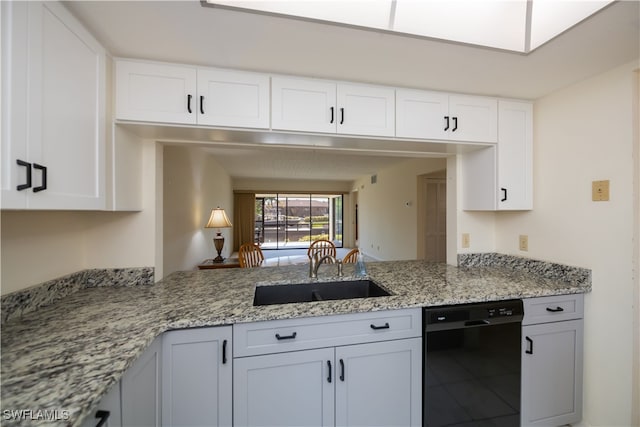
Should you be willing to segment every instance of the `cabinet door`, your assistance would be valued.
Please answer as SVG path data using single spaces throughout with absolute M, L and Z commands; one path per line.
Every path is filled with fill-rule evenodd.
M 497 124 L 498 120 L 497 109 L 497 100 L 494 98 L 459 95 L 450 95 L 449 100 L 449 115 L 451 119 L 450 139 L 459 141 L 482 142 L 497 142 Z
M 272 77 L 272 129 L 314 132 L 335 133 L 337 120 L 336 101 L 336 83 L 319 80 L 278 77 Z
M 497 159 L 498 165 L 498 209 L 512 210 L 519 209 L 532 209 L 533 190 L 532 177 L 532 103 L 499 100 L 499 122 Z
M 95 427 L 100 423 L 104 416 L 106 416 L 106 422 L 100 426 L 105 427 L 122 427 L 121 408 L 121 402 L 120 381 L 113 386 L 101 400 L 94 411 L 86 418 L 82 424 L 82 427 Z
M 424 91 L 405 89 L 396 89 L 396 136 L 404 138 L 436 139 L 445 140 L 449 138 L 449 132 L 445 130 L 446 124 L 445 116 L 448 116 L 449 96 L 447 93 Z
M 336 118 L 338 123 L 337 132 L 343 134 L 367 135 L 376 136 L 395 136 L 395 90 L 390 88 L 360 85 L 339 84 L 337 88 L 337 99 L 338 113 Z
M 198 124 L 205 125 L 254 128 L 269 128 L 269 79 L 268 75 L 231 71 L 199 68 L 197 77 L 198 101 Z
M 8 60 L 11 73 L 7 77 L 12 90 L 7 94 L 12 110 L 3 116 L 3 122 L 10 127 L 3 134 L 3 156 L 8 153 L 8 171 L 3 172 L 3 190 L 17 191 L 16 185 L 27 180 L 27 168 L 16 164 L 19 159 L 31 164 L 32 186 L 21 191 L 25 196 L 16 196 L 27 203 L 17 206 L 12 198 L 3 196 L 4 208 L 23 207 L 34 209 L 103 209 L 105 205 L 105 139 L 104 115 L 105 93 L 105 51 L 98 43 L 62 5 L 56 2 L 29 2 L 11 5 L 15 19 L 9 29 L 11 47 L 2 61 Z
M 334 383 L 335 379 L 334 348 L 321 349 L 239 358 L 234 359 L 234 390 L 234 426 L 331 426 L 334 422 Z
M 27 138 L 27 76 L 28 64 L 27 60 L 28 26 L 28 2 L 12 2 L 2 1 L 0 5 L 2 12 L 2 31 L 1 38 L 2 58 L 1 62 L 2 72 L 2 94 L 0 98 L 2 115 L 1 164 L 0 172 L 2 193 L 2 208 L 23 209 L 27 207 L 28 190 L 18 191 L 17 186 L 26 183 L 28 179 L 26 167 L 17 165 L 17 160 L 28 161 Z
M 167 64 L 116 60 L 116 118 L 122 120 L 147 121 L 154 122 L 196 124 L 198 101 L 196 97 L 196 68 L 187 66 Z
M 150 427 L 160 426 L 161 422 L 161 339 L 157 338 L 123 375 L 121 382 L 122 404 L 122 425 L 131 427 L 140 426 Z
M 422 421 L 422 368 L 422 351 L 420 338 L 409 339 L 340 347 L 336 348 L 336 426 L 420 426 Z
M 166 426 L 230 426 L 232 422 L 232 362 L 231 351 L 232 327 L 206 328 L 169 331 L 163 337 L 162 366 L 162 424 Z
M 522 363 L 521 424 L 528 426 L 556 426 L 578 422 L 581 418 L 582 408 L 582 374 L 583 320 L 575 320 L 561 322 L 524 326 L 522 334 Z

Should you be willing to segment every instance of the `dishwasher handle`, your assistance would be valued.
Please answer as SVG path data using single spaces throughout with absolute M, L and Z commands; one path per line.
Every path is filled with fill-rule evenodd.
M 490 325 L 491 323 L 490 321 L 485 319 L 480 319 L 482 320 L 476 320 L 466 321 L 464 324 L 465 327 L 482 326 Z

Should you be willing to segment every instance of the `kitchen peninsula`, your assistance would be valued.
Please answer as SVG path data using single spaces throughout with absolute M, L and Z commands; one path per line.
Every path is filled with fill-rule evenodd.
M 116 383 L 155 338 L 169 330 L 307 317 L 337 315 L 466 303 L 585 293 L 591 291 L 591 278 L 589 270 L 507 256 L 470 254 L 460 257 L 462 267 L 416 261 L 373 262 L 368 264 L 369 276 L 393 295 L 386 297 L 303 303 L 254 307 L 252 303 L 256 285 L 274 285 L 309 281 L 307 265 L 295 265 L 271 268 L 206 270 L 176 272 L 154 285 L 123 287 L 98 287 L 81 289 L 47 306 L 7 322 L 2 327 L 2 409 L 68 410 L 69 420 L 60 420 L 60 425 L 80 425 L 112 385 Z M 318 281 L 335 280 L 333 269 L 321 268 Z M 5 425 L 26 425 L 14 421 L 5 419 Z M 344 280 L 354 279 L 347 270 Z

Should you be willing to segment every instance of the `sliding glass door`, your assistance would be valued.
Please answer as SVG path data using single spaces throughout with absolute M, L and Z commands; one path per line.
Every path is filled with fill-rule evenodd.
M 342 247 L 343 201 L 343 195 L 291 194 L 256 194 L 256 221 L 255 225 L 256 235 L 256 241 L 264 249 L 308 248 L 311 242 L 321 239 L 332 240 L 337 247 Z

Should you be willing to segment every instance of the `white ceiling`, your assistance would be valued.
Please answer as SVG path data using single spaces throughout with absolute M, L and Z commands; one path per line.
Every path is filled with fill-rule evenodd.
M 632 0 L 616 2 L 528 55 L 320 23 L 201 6 L 198 0 L 179 1 L 70 1 L 66 5 L 92 32 L 114 56 L 137 58 L 325 78 L 495 96 L 535 99 L 640 57 L 640 2 Z M 240 176 L 241 170 L 232 165 L 243 163 L 242 170 L 255 169 L 254 177 L 274 175 L 273 167 L 278 163 L 296 165 L 283 175 L 317 180 L 328 162 L 316 160 L 329 155 L 335 164 L 332 176 L 338 176 L 343 169 L 367 169 L 366 173 L 403 158 L 383 156 L 359 156 L 344 153 L 345 165 L 326 152 L 273 149 L 259 151 L 219 147 L 218 156 L 225 156 L 223 164 L 232 176 Z M 254 159 L 253 167 L 247 167 L 249 157 Z

